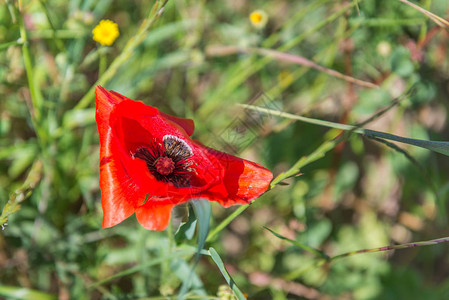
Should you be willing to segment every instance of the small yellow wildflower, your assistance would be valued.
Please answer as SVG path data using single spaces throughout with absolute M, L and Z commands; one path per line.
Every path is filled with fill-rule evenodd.
M 118 25 L 114 22 L 110 20 L 101 20 L 99 24 L 92 30 L 93 36 L 93 40 L 103 45 L 111 46 L 116 39 L 119 35 Z
M 261 10 L 256 10 L 251 13 L 249 17 L 250 20 L 252 25 L 257 28 L 264 28 L 268 21 L 268 15 L 265 11 Z

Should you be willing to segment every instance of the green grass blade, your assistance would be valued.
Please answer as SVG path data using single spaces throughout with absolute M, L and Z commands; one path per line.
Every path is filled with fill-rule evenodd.
M 219 255 L 213 247 L 209 248 L 209 252 L 213 260 L 219 269 L 226 281 L 233 291 L 238 299 L 241 300 L 245 300 L 246 298 L 237 286 L 226 269 L 222 260 Z
M 190 202 L 192 206 L 198 221 L 198 255 L 199 255 L 204 246 L 209 232 L 211 211 L 211 206 L 209 201 L 204 199 L 197 199 Z
M 201 251 L 204 247 L 209 230 L 210 225 L 211 207 L 210 202 L 205 199 L 195 199 L 190 202 L 193 208 L 193 210 L 197 219 L 198 227 L 198 248 L 193 264 L 190 268 L 190 272 L 193 273 L 199 260 L 201 256 Z M 178 295 L 178 299 L 183 299 L 183 298 L 189 289 L 192 283 L 192 279 L 197 275 L 192 274 L 184 280 Z
M 189 207 L 188 211 L 189 217 L 188 215 L 188 219 L 186 222 L 182 222 L 181 224 L 175 233 L 174 237 L 176 244 L 180 245 L 183 241 L 192 239 L 195 233 L 195 231 L 197 224 L 197 220 L 194 214 L 193 209 L 192 207 Z
M 283 240 L 285 240 L 298 247 L 304 250 L 322 258 L 327 259 L 325 260 L 329 259 L 329 256 L 323 252 L 319 250 L 306 245 L 290 239 L 279 234 L 268 228 L 264 226 L 264 228 L 271 232 L 274 235 L 279 238 Z
M 391 134 L 375 131 L 371 130 L 363 129 L 363 134 L 368 137 L 372 137 L 372 136 L 380 138 L 399 142 L 416 146 L 423 148 L 449 156 L 449 142 L 443 141 L 436 141 L 422 140 L 403 137 Z
M 15 45 L 19 45 L 22 43 L 18 41 L 10 41 L 12 42 L 8 42 L 0 44 L 0 50 L 6 49 L 10 47 L 11 46 Z
M 299 175 L 300 169 L 305 166 L 325 156 L 327 152 L 335 148 L 335 146 L 339 144 L 343 139 L 343 138 L 329 140 L 320 145 L 317 149 L 307 156 L 302 157 L 288 170 L 279 174 L 270 184 L 270 189 L 284 180 L 288 178 L 293 177 Z
M 422 140 L 403 137 L 391 134 L 367 129 L 359 128 L 355 126 L 337 123 L 315 119 L 296 115 L 255 106 L 243 104 L 238 104 L 245 108 L 262 112 L 272 115 L 304 122 L 321 126 L 353 132 L 364 135 L 368 137 L 376 137 L 408 144 L 423 148 L 449 156 L 449 142 L 445 141 L 436 141 Z
M 440 238 L 432 240 L 417 242 L 395 245 L 387 246 L 376 248 L 366 249 L 355 251 L 353 251 L 334 256 L 330 258 L 330 261 L 334 261 L 338 259 L 358 254 L 367 253 L 379 252 L 403 249 L 416 247 L 433 245 L 441 243 L 445 243 L 449 242 L 449 237 L 442 237 L 444 238 Z
M 422 8 L 421 7 L 406 0 L 398 0 L 406 4 L 420 12 L 426 16 L 434 22 L 439 26 L 446 29 L 447 31 L 449 28 L 449 22 L 446 20 Z

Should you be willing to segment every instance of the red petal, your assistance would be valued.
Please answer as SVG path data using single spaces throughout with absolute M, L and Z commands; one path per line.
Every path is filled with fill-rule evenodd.
M 113 94 L 112 94 L 101 86 L 96 86 L 95 92 L 96 96 L 95 98 L 96 108 L 96 120 L 98 128 L 100 135 L 100 145 L 105 143 L 104 139 L 109 135 L 106 133 L 109 127 L 109 118 L 111 113 L 114 106 L 122 101 L 122 99 L 117 97 Z
M 221 184 L 215 186 L 204 192 L 203 196 L 207 197 L 208 199 L 216 201 L 226 207 L 236 204 L 248 204 L 252 200 L 258 197 L 266 191 L 273 176 L 269 170 L 255 163 L 209 148 L 205 147 L 205 151 L 210 159 L 214 158 L 218 160 L 220 164 L 220 167 L 224 169 L 224 173 Z
M 175 123 L 185 130 L 188 136 L 190 136 L 193 134 L 194 130 L 194 124 L 193 120 L 189 119 L 181 118 L 169 115 L 162 112 L 160 112 L 161 116 Z
M 168 225 L 170 220 L 171 212 L 175 204 L 168 204 L 158 203 L 158 201 L 150 201 L 150 198 L 145 204 L 141 206 L 136 209 L 136 216 L 139 223 L 144 227 L 149 230 L 164 230 Z
M 101 199 L 103 211 L 103 228 L 111 227 L 121 222 L 130 216 L 135 212 L 135 208 L 139 199 L 143 202 L 145 198 L 146 194 L 139 191 L 131 181 L 129 176 L 125 172 L 122 166 L 120 166 L 120 162 L 115 161 L 112 156 L 106 156 L 101 161 L 100 176 Z
M 96 112 L 97 117 L 100 117 L 102 121 L 107 121 L 112 110 L 115 105 L 123 101 L 126 97 L 122 96 L 119 94 L 112 91 L 109 91 L 100 86 L 96 86 L 95 91 L 96 96 L 95 99 L 97 109 Z

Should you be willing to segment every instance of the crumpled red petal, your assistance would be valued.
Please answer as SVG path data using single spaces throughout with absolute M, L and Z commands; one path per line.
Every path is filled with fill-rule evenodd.
M 187 135 L 190 136 L 193 134 L 194 130 L 194 124 L 193 120 L 189 119 L 181 118 L 169 115 L 162 112 L 159 113 L 165 118 L 173 122 L 179 126 L 186 131 Z
M 208 199 L 217 201 L 222 205 L 226 207 L 237 204 L 248 204 L 252 200 L 256 198 L 266 191 L 272 178 L 272 173 L 267 169 L 255 163 L 209 148 L 206 149 L 209 156 L 213 156 L 217 158 L 222 167 L 225 171 L 221 184 L 212 188 L 207 191 L 206 195 Z M 227 194 L 222 194 L 224 190 Z
M 114 226 L 135 213 L 139 224 L 150 230 L 162 230 L 167 227 L 173 207 L 190 199 L 205 198 L 212 201 L 217 201 L 225 207 L 236 204 L 246 204 L 259 196 L 267 189 L 272 178 L 271 171 L 255 163 L 209 148 L 190 138 L 194 130 L 193 120 L 175 117 L 161 112 L 158 109 L 97 86 L 96 91 L 96 118 L 100 140 L 100 186 L 102 193 L 101 199 L 104 214 L 103 227 Z M 161 173 L 151 173 L 145 161 L 135 156 L 139 149 L 155 147 L 167 136 L 178 139 L 193 151 L 189 159 L 193 164 L 189 174 L 189 186 L 177 186 L 173 183 L 155 179 Z

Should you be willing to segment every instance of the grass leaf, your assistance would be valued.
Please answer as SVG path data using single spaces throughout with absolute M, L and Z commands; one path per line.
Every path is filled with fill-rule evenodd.
M 226 281 L 233 291 L 238 299 L 241 300 L 245 300 L 246 298 L 237 286 L 232 278 L 226 269 L 222 260 L 219 255 L 213 247 L 209 248 L 209 252 L 213 260 L 219 269 Z
M 279 238 L 283 240 L 285 240 L 298 247 L 317 256 L 318 256 L 327 260 L 329 259 L 329 256 L 323 252 L 319 250 L 308 246 L 304 244 L 298 242 L 294 240 L 292 240 L 277 233 L 267 227 L 264 226 L 264 228 L 271 232 L 274 235 Z
M 239 105 L 245 108 L 267 113 L 267 114 L 300 121 L 325 127 L 349 131 L 370 137 L 376 137 L 408 144 L 423 148 L 449 156 L 449 142 L 445 141 L 437 141 L 423 140 L 403 137 L 387 133 L 367 129 L 359 128 L 356 126 L 343 124 L 320 120 L 292 114 L 255 106 L 243 104 Z

